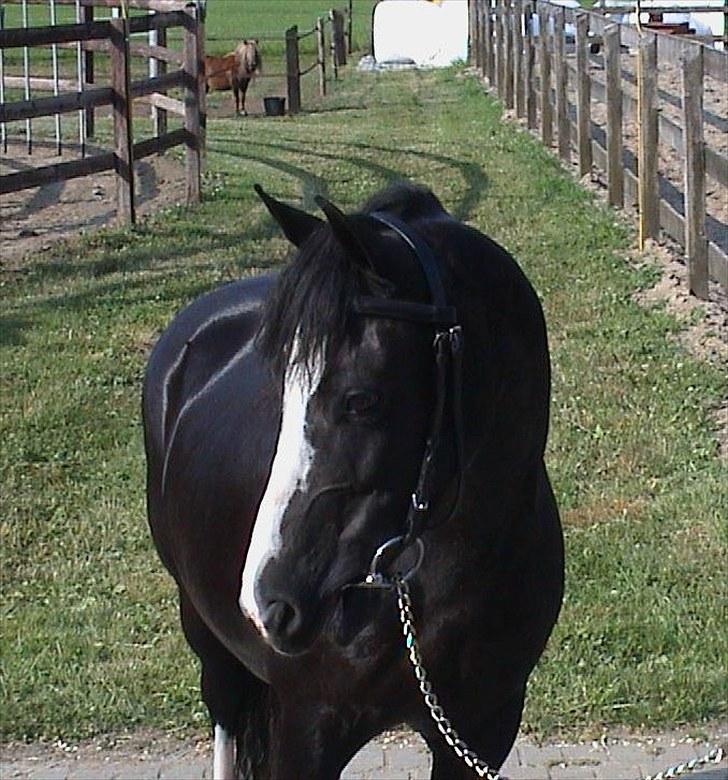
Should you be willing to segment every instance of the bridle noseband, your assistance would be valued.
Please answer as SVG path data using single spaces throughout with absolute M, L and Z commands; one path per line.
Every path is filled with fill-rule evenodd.
M 379 547 L 372 558 L 367 576 L 358 586 L 378 588 L 392 588 L 396 577 L 406 580 L 412 577 L 421 564 L 424 554 L 424 544 L 421 537 L 431 516 L 435 467 L 443 431 L 448 391 L 448 374 L 452 379 L 450 388 L 456 441 L 458 489 L 450 516 L 457 510 L 460 500 L 463 464 L 463 434 L 461 401 L 463 336 L 456 309 L 447 302 L 438 262 L 430 247 L 417 231 L 391 215 L 376 212 L 369 215 L 395 232 L 411 249 L 421 266 L 429 288 L 432 304 L 427 304 L 365 296 L 357 298 L 354 303 L 354 312 L 361 315 L 407 321 L 435 327 L 433 344 L 436 371 L 435 406 L 416 485 L 412 493 L 404 533 L 391 538 Z M 406 572 L 393 572 L 388 569 L 402 552 L 414 544 L 416 548 L 416 559 Z

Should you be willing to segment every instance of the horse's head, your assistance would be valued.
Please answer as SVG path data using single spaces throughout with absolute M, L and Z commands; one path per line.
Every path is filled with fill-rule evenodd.
M 252 76 L 262 71 L 262 58 L 260 53 L 259 42 L 257 39 L 245 39 L 238 44 L 235 51 L 238 66 L 244 71 L 243 75 Z
M 326 222 L 275 201 L 259 190 L 273 216 L 300 251 L 283 273 L 263 318 L 258 342 L 280 378 L 282 389 L 280 428 L 269 477 L 262 496 L 242 574 L 240 607 L 277 651 L 289 653 L 304 652 L 314 641 L 337 604 L 343 588 L 362 580 L 378 547 L 403 532 L 413 489 L 419 474 L 433 411 L 434 395 L 433 327 L 417 321 L 354 311 L 361 300 L 391 300 L 429 303 L 429 288 L 411 249 L 402 239 L 366 213 L 347 216 L 322 199 Z M 420 194 L 439 207 L 432 194 Z

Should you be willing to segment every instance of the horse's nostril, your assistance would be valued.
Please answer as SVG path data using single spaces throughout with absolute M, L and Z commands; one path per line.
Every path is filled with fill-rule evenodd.
M 293 638 L 302 626 L 302 615 L 300 610 L 293 605 L 285 601 L 273 601 L 267 607 L 263 616 L 263 621 L 269 633 L 273 635 L 287 639 Z

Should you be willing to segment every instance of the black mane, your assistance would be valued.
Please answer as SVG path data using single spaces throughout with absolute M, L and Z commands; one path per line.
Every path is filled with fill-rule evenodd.
M 301 247 L 294 259 L 281 273 L 275 288 L 265 308 L 256 344 L 272 363 L 276 373 L 282 374 L 292 359 L 310 373 L 317 356 L 325 357 L 335 353 L 352 328 L 351 308 L 355 298 L 364 295 L 387 295 L 389 288 L 387 280 L 365 270 L 357 263 L 349 259 L 327 224 L 313 233 Z M 407 222 L 445 211 L 439 201 L 428 189 L 407 183 L 398 183 L 372 197 L 352 219 L 360 219 L 374 212 L 386 212 Z

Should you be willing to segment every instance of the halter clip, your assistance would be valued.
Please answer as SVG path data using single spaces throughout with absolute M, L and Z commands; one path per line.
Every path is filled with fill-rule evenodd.
M 390 573 L 385 573 L 381 570 L 383 566 L 394 561 L 405 550 L 409 547 L 401 547 L 406 538 L 400 535 L 390 539 L 379 547 L 373 556 L 367 576 L 361 583 L 357 583 L 357 587 L 372 588 L 393 588 L 395 577 L 408 582 L 419 569 L 424 556 L 424 543 L 419 537 L 413 542 L 417 552 L 417 557 L 413 565 L 404 573 L 398 571 Z M 393 558 L 388 555 L 392 549 L 397 547 L 402 548 Z

